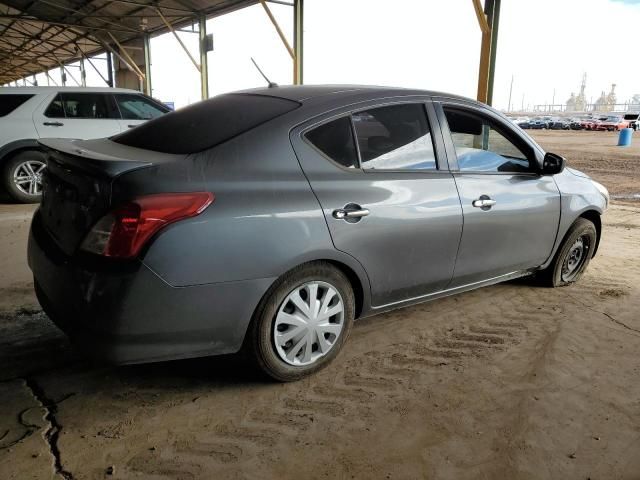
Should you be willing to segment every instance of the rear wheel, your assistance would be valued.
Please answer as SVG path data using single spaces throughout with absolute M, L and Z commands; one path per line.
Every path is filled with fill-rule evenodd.
M 569 230 L 551 265 L 540 273 L 541 277 L 547 285 L 553 287 L 566 286 L 579 280 L 583 274 L 587 267 L 593 254 L 597 239 L 597 233 L 595 225 L 590 221 L 584 218 L 579 218 L 572 226 Z
M 5 189 L 10 196 L 15 200 L 22 203 L 35 203 L 39 202 L 42 194 L 42 175 L 46 166 L 44 153 L 37 150 L 27 150 L 18 153 L 3 163 L 2 168 L 2 182 Z
M 355 305 L 353 291 L 346 276 L 327 262 L 314 262 L 295 268 L 281 277 L 265 296 L 256 310 L 248 335 L 246 344 L 260 369 L 272 378 L 281 381 L 294 381 L 316 372 L 328 364 L 337 356 L 348 336 L 354 320 Z

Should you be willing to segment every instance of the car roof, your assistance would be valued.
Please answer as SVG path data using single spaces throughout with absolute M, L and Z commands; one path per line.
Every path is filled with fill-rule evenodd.
M 134 93 L 139 94 L 142 92 L 130 89 L 103 87 L 57 87 L 53 86 L 31 87 L 23 87 L 20 86 L 16 87 L 0 87 L 0 94 L 34 94 L 56 92 L 75 92 L 98 93 L 104 92 L 105 93 L 109 92 L 116 93 Z
M 435 96 L 440 97 L 455 98 L 468 101 L 468 98 L 436 91 L 395 87 L 366 85 L 293 85 L 269 87 L 263 87 L 243 90 L 232 93 L 263 95 L 281 98 L 296 101 L 302 103 L 322 97 L 333 96 L 340 99 L 342 101 L 347 100 L 351 97 L 356 97 L 360 98 L 369 95 L 371 99 L 388 96 Z

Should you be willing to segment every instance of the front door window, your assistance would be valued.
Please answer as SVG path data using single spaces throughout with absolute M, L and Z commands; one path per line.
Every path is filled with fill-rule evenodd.
M 532 171 L 529 157 L 522 146 L 518 146 L 503 133 L 504 129 L 491 119 L 469 110 L 445 106 L 444 111 L 451 134 L 452 140 L 455 148 L 460 171 L 484 172 L 519 173 Z

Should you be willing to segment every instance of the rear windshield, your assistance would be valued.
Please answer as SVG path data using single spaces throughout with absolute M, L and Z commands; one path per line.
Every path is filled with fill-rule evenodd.
M 0 117 L 4 117 L 16 109 L 34 95 L 28 94 L 0 94 Z
M 186 154 L 199 152 L 215 146 L 270 120 L 298 108 L 301 104 L 290 100 L 262 95 L 242 94 L 225 94 L 206 100 L 155 119 L 126 132 L 112 137 L 113 141 L 124 145 L 171 154 Z
M 626 114 L 624 117 L 625 120 L 636 120 L 639 118 L 640 114 L 636 113 L 632 114 Z

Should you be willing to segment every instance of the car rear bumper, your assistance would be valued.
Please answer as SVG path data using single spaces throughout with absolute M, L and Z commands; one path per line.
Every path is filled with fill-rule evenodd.
M 182 287 L 171 287 L 141 262 L 130 264 L 97 264 L 65 256 L 57 247 L 42 226 L 36 212 L 31 228 L 28 247 L 29 265 L 33 272 L 37 297 L 46 313 L 72 340 L 80 349 L 90 354 L 114 363 L 139 363 L 237 352 L 240 348 L 255 307 L 274 279 L 270 278 Z

